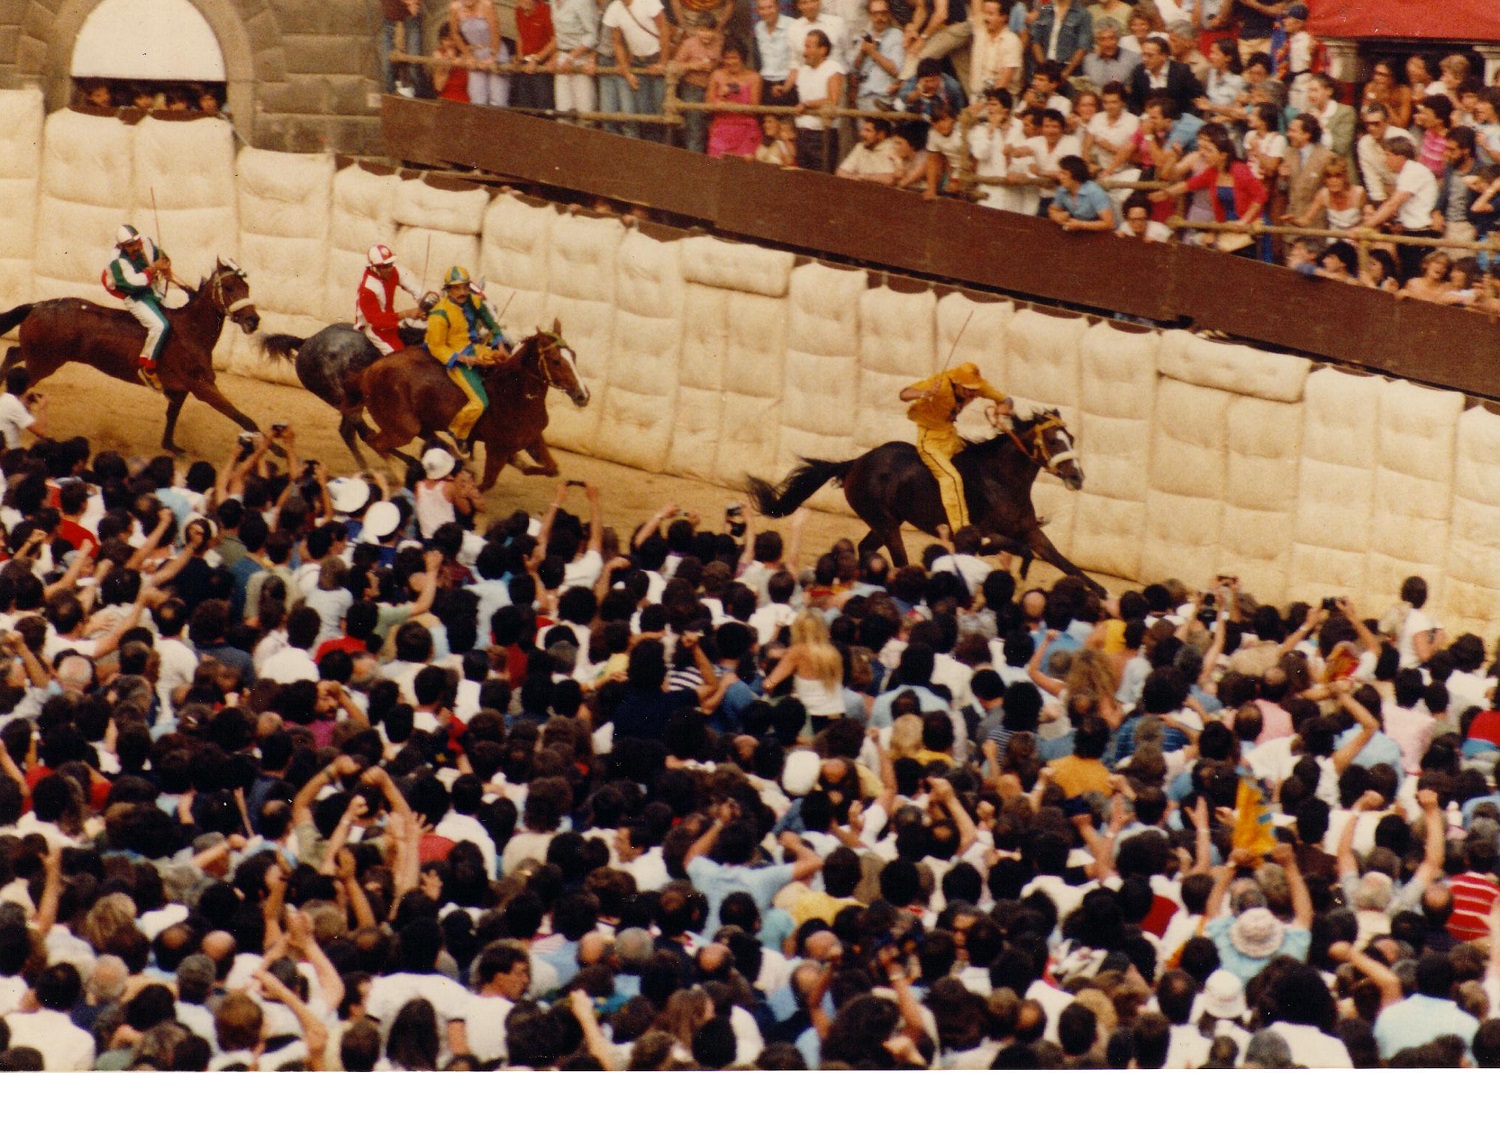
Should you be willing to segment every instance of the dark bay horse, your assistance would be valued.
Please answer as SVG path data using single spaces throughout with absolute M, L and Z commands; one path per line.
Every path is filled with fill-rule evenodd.
M 1012 430 L 964 448 L 953 460 L 963 478 L 972 523 L 976 528 L 999 539 L 1003 548 L 1021 556 L 1023 578 L 1034 556 L 1104 591 L 1056 549 L 1044 532 L 1032 502 L 1031 489 L 1040 470 L 1053 473 L 1072 491 L 1082 489 L 1084 478 L 1070 435 L 1057 410 L 1046 410 L 1016 421 Z M 854 459 L 842 462 L 807 459 L 777 487 L 751 476 L 747 485 L 756 509 L 772 517 L 787 517 L 828 481 L 840 481 L 850 506 L 871 529 L 858 547 L 870 553 L 886 546 L 895 565 L 906 565 L 907 555 L 899 528 L 906 522 L 931 535 L 947 520 L 936 481 L 910 442 L 888 442 Z
M 588 404 L 590 396 L 574 369 L 573 352 L 561 335 L 560 323 L 555 320 L 551 331 L 540 330 L 523 340 L 509 358 L 482 371 L 490 403 L 473 427 L 471 439 L 485 445 L 486 461 L 480 490 L 489 490 L 502 468 L 525 450 L 536 465 L 517 467 L 526 475 L 557 476 L 559 469 L 543 438 L 548 419 L 546 397 L 549 387 L 563 391 L 580 409 Z M 380 430 L 365 439 L 382 456 L 396 455 L 410 464 L 416 461 L 398 449 L 418 437 L 434 442 L 467 400 L 443 367 L 424 347 L 409 347 L 372 363 L 358 378 L 357 396 Z
M 173 454 L 181 451 L 174 442 L 175 426 L 186 399 L 190 394 L 236 422 L 243 429 L 259 431 L 255 422 L 231 404 L 217 387 L 211 355 L 227 317 L 249 335 L 258 329 L 260 318 L 251 300 L 247 276 L 234 262 L 221 260 L 182 307 L 164 309 L 171 327 L 157 372 L 168 402 L 162 446 Z M 145 328 L 122 308 L 109 308 L 77 298 L 60 298 L 18 306 L 0 316 L 0 335 L 19 325 L 19 345 L 8 348 L 0 374 L 23 362 L 32 386 L 71 361 L 87 364 L 114 378 L 140 385 L 136 363 L 145 338 Z
M 303 386 L 340 413 L 339 433 L 362 471 L 368 466 L 357 444 L 356 437 L 370 443 L 372 432 L 363 417 L 364 404 L 358 376 L 381 357 L 381 353 L 362 332 L 346 322 L 327 326 L 306 339 L 287 334 L 273 334 L 257 337 L 263 353 L 276 358 L 293 360 L 296 373 Z

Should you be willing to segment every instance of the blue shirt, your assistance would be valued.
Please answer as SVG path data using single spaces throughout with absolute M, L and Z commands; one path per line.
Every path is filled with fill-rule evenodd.
M 916 694 L 922 712 L 946 711 L 949 703 L 927 687 L 914 685 L 895 688 L 880 695 L 873 704 L 870 720 L 870 725 L 877 727 L 886 727 L 892 724 L 891 708 L 894 701 L 903 691 L 910 690 Z
M 686 871 L 695 889 L 704 894 L 709 902 L 705 929 L 711 933 L 719 928 L 719 909 L 724 899 L 733 893 L 741 891 L 749 893 L 763 914 L 770 909 L 775 894 L 792 880 L 792 865 L 786 863 L 754 868 L 740 865 L 725 865 L 701 855 L 687 864 Z
M 886 97 L 892 84 L 898 79 L 886 71 L 870 57 L 861 57 L 858 67 L 860 79 L 856 95 L 861 98 Z M 875 50 L 896 66 L 898 73 L 905 60 L 904 36 L 900 27 L 891 26 L 875 40 Z
M 1054 196 L 1054 203 L 1066 211 L 1071 217 L 1085 221 L 1097 220 L 1107 211 L 1112 211 L 1112 203 L 1107 193 L 1098 183 L 1091 180 L 1080 185 L 1076 195 L 1059 186 Z
M 1168 146 L 1179 146 L 1182 152 L 1187 152 L 1195 145 L 1198 134 L 1204 126 L 1205 122 L 1192 114 L 1184 113 L 1172 126 L 1169 132 L 1167 140 Z
M 1285 926 L 1282 943 L 1272 957 L 1254 958 L 1247 956 L 1234 947 L 1228 932 L 1236 918 L 1225 915 L 1209 921 L 1202 933 L 1216 944 L 1220 958 L 1220 966 L 1236 975 L 1243 983 L 1247 983 L 1256 975 L 1276 956 L 1286 955 L 1300 961 L 1306 960 L 1310 945 L 1310 930 L 1292 925 Z
M 1374 1034 L 1381 1059 L 1388 1060 L 1403 1049 L 1421 1046 L 1445 1035 L 1456 1035 L 1464 1041 L 1467 1053 L 1479 1024 L 1477 1020 L 1460 1009 L 1453 1001 L 1415 994 L 1381 1010 L 1374 1027 Z
M 1368 769 L 1380 764 L 1386 764 L 1395 769 L 1398 777 L 1404 776 L 1404 767 L 1399 744 L 1382 731 L 1376 731 L 1352 763 Z M 1357 727 L 1348 731 L 1337 740 L 1336 749 L 1344 746 L 1356 735 Z
M 777 83 L 785 80 L 790 74 L 792 62 L 788 31 L 785 19 L 778 19 L 775 30 L 769 30 L 763 20 L 754 25 L 754 36 L 760 64 L 759 72 L 764 79 Z

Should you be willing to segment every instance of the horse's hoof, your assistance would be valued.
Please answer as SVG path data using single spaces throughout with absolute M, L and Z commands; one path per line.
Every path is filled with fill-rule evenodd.
M 171 441 L 164 441 L 161 446 L 165 451 L 174 455 L 182 455 L 184 450 Z

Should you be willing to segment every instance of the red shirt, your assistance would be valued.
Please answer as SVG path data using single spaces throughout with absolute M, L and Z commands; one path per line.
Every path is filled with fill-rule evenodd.
M 315 662 L 321 661 L 324 656 L 333 651 L 345 651 L 352 655 L 365 654 L 368 650 L 365 642 L 349 636 L 342 636 L 322 643 L 316 651 L 314 658 Z
M 540 54 L 554 36 L 554 29 L 549 5 L 541 0 L 537 0 L 529 13 L 519 5 L 513 10 L 518 33 L 519 51 L 520 56 Z
M 85 543 L 90 544 L 96 552 L 99 544 L 97 537 L 84 526 L 74 521 L 68 519 L 64 519 L 59 522 L 56 532 L 57 537 L 67 542 L 75 549 L 81 549 Z
M 1449 886 L 1453 896 L 1453 910 L 1448 923 L 1448 931 L 1456 940 L 1467 941 L 1479 939 L 1489 935 L 1488 918 L 1491 905 L 1500 894 L 1500 886 L 1494 878 L 1473 872 L 1467 872 L 1450 880 Z

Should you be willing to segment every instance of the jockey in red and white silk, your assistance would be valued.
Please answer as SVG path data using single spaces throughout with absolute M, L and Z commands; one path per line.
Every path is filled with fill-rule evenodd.
M 399 324 L 404 319 L 421 316 L 420 307 L 397 307 L 396 290 L 404 290 L 419 306 L 422 294 L 410 274 L 397 264 L 395 255 L 386 245 L 376 245 L 371 248 L 367 257 L 368 265 L 361 278 L 357 294 L 354 324 L 384 356 L 404 348 L 399 333 Z

